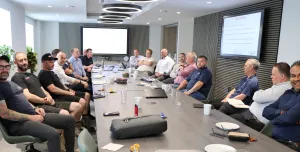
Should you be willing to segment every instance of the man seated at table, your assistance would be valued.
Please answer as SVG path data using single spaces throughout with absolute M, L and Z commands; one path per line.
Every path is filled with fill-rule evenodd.
M 174 81 L 174 85 L 176 89 L 196 68 L 197 70 L 196 59 L 197 61 L 197 56 L 194 52 L 190 52 L 188 53 L 187 54 L 186 60 L 187 64 L 184 65 L 180 67 L 180 68 L 177 75 L 176 79 Z
M 18 67 L 17 71 L 14 75 L 11 80 L 18 85 L 23 88 L 23 92 L 26 97 L 33 105 L 44 109 L 46 113 L 53 113 L 69 115 L 69 111 L 70 111 L 72 116 L 78 121 L 80 120 L 81 112 L 83 108 L 79 103 L 75 102 L 55 102 L 52 97 L 41 85 L 38 79 L 34 74 L 30 73 L 27 72 L 28 66 L 28 62 L 26 54 L 22 52 L 18 52 L 15 54 L 15 58 L 14 62 L 17 66 Z
M 130 57 L 130 62 L 129 60 L 130 64 L 130 67 L 133 67 L 137 68 L 138 66 L 139 61 L 143 58 L 145 58 L 143 56 L 139 55 L 139 50 L 138 49 L 134 49 L 134 53 L 133 51 L 134 55 Z
M 60 134 L 56 129 L 64 129 L 65 147 L 67 152 L 74 152 L 75 130 L 75 119 L 71 116 L 67 115 L 63 115 L 52 113 L 45 113 L 44 109 L 34 107 L 30 104 L 26 98 L 23 93 L 23 89 L 12 81 L 6 81 L 9 76 L 9 71 L 11 67 L 9 63 L 9 58 L 6 56 L 1 56 L 0 59 L 0 116 L 4 125 L 8 131 L 10 135 L 15 136 L 22 136 L 27 135 L 39 138 L 47 141 L 48 151 L 51 152 L 57 152 L 61 151 L 60 138 Z
M 143 57 L 138 63 L 138 68 L 136 69 L 137 73 L 137 74 L 141 72 L 147 72 L 149 76 L 149 73 L 153 73 L 154 70 L 155 60 L 152 56 L 152 51 L 151 49 L 147 49 L 146 52 L 146 57 Z
M 66 74 L 67 75 L 73 77 L 75 77 L 73 73 L 74 71 L 74 69 L 71 63 L 67 60 L 65 61 L 67 62 L 63 65 L 63 69 Z M 62 51 L 59 49 L 54 49 L 52 52 L 52 56 L 56 58 L 58 53 Z
M 90 94 L 86 92 L 74 91 L 61 83 L 60 80 L 56 74 L 52 71 L 54 66 L 54 60 L 57 60 L 57 58 L 53 58 L 50 53 L 47 53 L 42 56 L 42 68 L 43 68 L 40 72 L 38 76 L 39 80 L 42 85 L 50 94 L 57 102 L 61 101 L 78 102 L 84 107 L 83 114 L 83 118 L 92 118 L 94 117 L 90 115 L 89 110 Z
M 181 67 L 183 67 L 186 63 L 185 64 L 186 57 L 185 53 L 180 53 L 178 57 L 178 64 L 174 65 L 174 66 L 170 74 L 170 78 L 167 79 L 162 81 L 163 83 L 168 84 L 174 84 L 174 81 L 177 76 L 179 71 Z
M 177 89 L 185 94 L 190 96 L 198 100 L 202 100 L 206 99 L 212 85 L 212 75 L 211 71 L 207 68 L 207 57 L 205 56 L 199 56 L 197 60 L 197 68 L 199 68 L 195 70 L 181 83 Z
M 273 103 L 287 90 L 292 88 L 291 84 L 289 80 L 290 76 L 290 67 L 287 63 L 283 62 L 279 63 L 276 63 L 273 67 L 271 76 L 273 85 L 272 87 L 265 90 L 260 90 L 255 92 L 253 98 L 253 102 L 250 107 L 250 108 L 240 113 L 230 115 L 231 117 L 256 130 L 259 131 L 266 125 L 269 121 L 262 116 L 263 110 L 265 107 Z
M 71 77 L 66 75 L 62 67 L 65 63 L 67 61 L 65 52 L 64 54 L 62 51 L 57 54 L 57 61 L 55 61 L 53 71 L 59 78 L 61 83 L 71 89 L 76 91 L 87 92 L 91 93 L 90 89 L 88 88 L 89 86 L 87 82 Z
M 83 67 L 86 73 L 86 74 L 90 81 L 89 82 L 91 85 L 91 72 L 93 68 L 94 64 L 93 66 L 93 53 L 91 48 L 89 48 L 85 50 L 85 55 L 81 58 Z
M 218 103 L 214 103 L 213 106 L 220 111 L 228 115 L 239 113 L 245 110 L 246 109 L 240 108 L 236 108 L 230 105 L 227 101 L 231 98 L 235 99 L 242 100 L 245 105 L 249 105 L 253 102 L 252 98 L 255 92 L 259 89 L 258 80 L 256 76 L 257 71 L 260 65 L 259 61 L 255 59 L 248 59 L 245 64 L 244 67 L 244 72 L 246 76 L 242 78 L 235 88 L 229 92 L 227 96 L 220 102 Z
M 70 50 L 72 55 L 68 60 L 72 65 L 74 69 L 74 72 L 73 73 L 76 79 L 77 78 L 81 80 L 88 81 L 89 81 L 89 79 L 86 75 L 86 73 L 83 67 L 83 65 L 81 59 L 79 58 L 80 54 L 79 50 L 78 48 L 74 48 Z
M 162 81 L 170 77 L 169 76 L 169 75 L 175 63 L 172 58 L 171 59 L 168 55 L 167 57 L 168 53 L 168 50 L 164 48 L 164 49 L 161 50 L 161 58 L 158 62 L 156 66 L 155 73 L 153 77 L 156 78 L 158 79 L 156 80 Z
M 298 148 L 300 145 L 300 60 L 295 62 L 294 62 L 290 70 L 290 80 L 292 85 L 292 89 L 287 90 L 277 101 L 264 108 L 263 112 L 263 116 L 267 119 L 271 121 L 273 125 L 272 132 L 272 136 L 277 139 L 286 141 L 290 141 L 294 142 L 298 144 Z

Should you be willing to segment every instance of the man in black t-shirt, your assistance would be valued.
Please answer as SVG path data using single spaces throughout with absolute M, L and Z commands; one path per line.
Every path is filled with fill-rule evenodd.
M 19 85 L 19 86 L 23 88 L 23 92 L 24 94 L 30 102 L 34 105 L 44 109 L 46 113 L 57 113 L 62 114 L 69 115 L 69 110 L 71 113 L 71 115 L 75 117 L 78 122 L 80 119 L 83 108 L 78 102 L 55 102 L 52 97 L 41 85 L 37 77 L 33 74 L 26 72 L 28 68 L 28 62 L 27 57 L 25 53 L 18 52 L 15 54 L 15 58 L 14 63 L 18 66 L 18 70 L 12 78 L 12 81 Z
M 90 119 L 94 117 L 90 115 L 89 110 L 90 95 L 89 93 L 76 91 L 76 92 L 62 84 L 60 80 L 56 74 L 52 71 L 54 67 L 54 60 L 58 60 L 55 58 L 49 53 L 47 53 L 42 56 L 42 62 L 43 68 L 40 72 L 38 76 L 40 82 L 45 90 L 49 92 L 53 98 L 57 100 L 57 102 L 61 101 L 78 102 L 83 106 L 84 106 L 83 115 L 85 119 L 87 115 Z
M 8 56 L 1 56 L 0 59 L 0 116 L 3 120 L 4 125 L 8 131 L 12 136 L 22 136 L 27 135 L 47 140 L 48 152 L 58 152 L 61 150 L 60 143 L 60 136 L 56 129 L 64 129 L 65 146 L 67 152 L 74 152 L 75 126 L 75 120 L 72 116 L 66 115 L 62 115 L 51 113 L 45 113 L 44 109 L 40 108 L 33 108 L 26 98 L 23 93 L 23 89 L 12 81 L 7 81 L 9 74 L 10 67 L 9 60 Z
M 93 68 L 94 64 L 93 66 L 93 57 L 92 59 L 93 54 L 92 49 L 89 48 L 85 50 L 85 54 L 81 59 L 83 67 L 86 72 L 86 75 L 89 79 L 89 84 L 93 84 L 91 82 L 91 72 Z

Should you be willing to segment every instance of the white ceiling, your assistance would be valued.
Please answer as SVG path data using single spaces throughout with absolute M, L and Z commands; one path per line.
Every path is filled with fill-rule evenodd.
M 264 1 L 266 0 L 160 0 L 152 3 L 134 3 L 143 7 L 143 11 L 137 14 L 133 15 L 132 19 L 123 21 L 126 24 L 144 24 L 148 23 L 156 25 L 163 25 L 175 23 L 182 19 L 198 17 L 201 16 L 229 9 Z M 11 0 L 23 6 L 26 11 L 26 15 L 32 18 L 37 20 L 48 21 L 69 22 L 82 23 L 96 23 L 96 18 L 98 17 L 87 16 L 88 13 L 101 13 L 103 3 L 98 2 L 102 0 Z M 104 4 L 109 3 L 120 3 L 119 1 L 113 0 L 104 0 Z M 73 8 L 67 8 L 66 5 L 71 5 L 76 7 Z M 212 2 L 211 4 L 207 4 L 208 1 Z M 47 6 L 49 5 L 53 6 L 50 8 Z M 176 13 L 181 11 L 180 15 Z M 162 20 L 158 20 L 159 17 Z

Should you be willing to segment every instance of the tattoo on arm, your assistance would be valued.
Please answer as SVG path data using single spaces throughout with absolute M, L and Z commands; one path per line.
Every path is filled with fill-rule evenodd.
M 1 100 L 0 103 L 0 117 L 5 119 L 13 121 L 17 121 L 28 120 L 28 116 L 27 114 L 23 114 L 12 110 L 8 109 L 6 104 L 4 100 Z

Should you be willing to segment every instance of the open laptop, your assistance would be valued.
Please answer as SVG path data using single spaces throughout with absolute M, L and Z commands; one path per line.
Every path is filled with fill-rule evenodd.
M 145 92 L 145 97 L 148 98 L 168 98 L 168 97 L 164 90 L 160 88 L 158 89 L 146 89 Z

